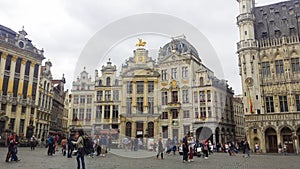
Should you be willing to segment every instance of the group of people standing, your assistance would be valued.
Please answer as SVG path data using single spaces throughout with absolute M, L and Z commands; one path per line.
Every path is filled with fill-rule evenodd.
M 144 148 L 143 146 L 143 142 L 141 138 L 135 138 L 125 137 L 123 140 L 123 148 L 126 152 L 128 150 L 135 151 L 139 151 L 137 150 L 142 149 Z

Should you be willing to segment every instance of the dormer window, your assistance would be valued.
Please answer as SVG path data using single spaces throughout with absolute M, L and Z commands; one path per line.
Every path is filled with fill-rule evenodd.
M 106 79 L 106 86 L 110 86 L 111 84 L 111 79 L 112 78 L 108 77 Z

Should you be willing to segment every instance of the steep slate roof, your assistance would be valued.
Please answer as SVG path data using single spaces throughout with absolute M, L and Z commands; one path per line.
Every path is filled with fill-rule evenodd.
M 299 35 L 300 31 L 300 29 L 299 31 L 300 26 L 297 21 L 300 21 L 300 4 L 299 0 L 288 0 L 290 1 L 286 1 L 268 5 L 264 6 L 259 6 L 254 8 L 255 22 L 255 38 L 257 39 L 270 38 L 270 39 L 277 38 L 284 36 Z

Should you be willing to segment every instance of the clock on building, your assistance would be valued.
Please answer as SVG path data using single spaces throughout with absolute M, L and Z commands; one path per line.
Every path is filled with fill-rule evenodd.
M 246 78 L 245 83 L 248 84 L 246 85 L 250 87 L 253 86 L 253 79 L 251 77 L 247 77 L 249 78 Z

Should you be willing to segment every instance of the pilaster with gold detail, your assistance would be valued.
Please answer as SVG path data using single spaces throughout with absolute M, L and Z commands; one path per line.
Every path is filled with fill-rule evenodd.
M 10 75 L 8 86 L 8 93 L 12 93 L 13 91 L 13 87 L 15 72 L 16 62 L 17 58 L 16 56 L 12 56 L 11 60 Z
M 0 91 L 2 91 L 4 74 L 5 68 L 6 59 L 8 54 L 3 52 L 0 58 L 1 59 L 0 66 Z
M 18 95 L 20 95 L 21 97 L 23 90 L 23 83 L 24 79 L 25 65 L 27 61 L 23 59 L 21 61 L 20 76 L 19 86 L 18 91 Z

